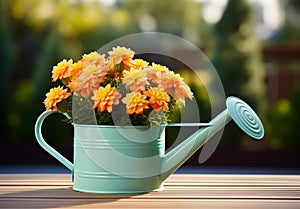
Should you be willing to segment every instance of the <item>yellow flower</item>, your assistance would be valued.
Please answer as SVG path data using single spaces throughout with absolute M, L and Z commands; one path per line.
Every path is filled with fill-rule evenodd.
M 97 66 L 93 64 L 91 65 L 87 65 L 82 71 L 77 80 L 71 82 L 69 86 L 70 89 L 74 89 L 72 90 L 77 93 L 79 92 L 83 97 L 87 97 L 92 92 L 98 89 L 99 88 L 99 84 L 104 81 L 104 79 L 107 73 L 107 69 L 102 69 Z
M 124 64 L 129 64 L 129 60 L 134 57 L 134 52 L 129 48 L 128 48 L 117 46 L 118 47 L 113 47 L 112 51 L 109 51 L 108 53 L 114 64 L 119 64 L 123 61 Z
M 131 65 L 137 69 L 142 69 L 146 68 L 149 64 L 148 62 L 142 59 L 134 59 L 133 61 L 132 59 Z
M 158 64 L 157 64 L 153 62 L 152 65 L 153 69 L 156 71 L 165 71 L 165 72 L 169 71 L 169 68 L 165 66 Z
M 117 91 L 115 87 L 111 87 L 111 86 L 109 83 L 105 88 L 101 86 L 100 86 L 98 90 L 94 92 L 94 96 L 90 99 L 94 100 L 94 108 L 99 108 L 97 109 L 101 112 L 105 111 L 112 112 L 112 105 L 115 104 L 119 104 L 119 99 L 120 99 L 122 95 Z
M 162 90 L 158 88 L 151 88 L 144 92 L 144 94 L 150 98 L 149 100 L 149 104 L 152 106 L 155 111 L 164 110 L 168 110 L 168 102 L 170 101 L 170 97 L 167 93 Z
M 67 89 L 63 89 L 63 87 L 57 86 L 59 87 L 51 88 L 50 91 L 46 94 L 46 98 L 43 102 L 46 108 L 46 110 L 51 110 L 49 109 L 56 110 L 57 110 L 57 105 L 63 101 L 64 99 L 68 98 L 71 94 L 67 92 Z
M 67 61 L 65 58 L 64 60 L 58 63 L 57 66 L 54 66 L 52 72 L 52 82 L 54 82 L 58 80 L 59 79 L 69 78 L 71 75 L 71 71 L 73 63 L 73 60 L 71 59 Z
M 147 98 L 146 95 L 142 95 L 141 93 L 137 92 L 132 92 L 125 95 L 127 96 L 123 98 L 122 101 L 125 105 L 126 103 L 126 110 L 128 114 L 132 114 L 135 113 L 139 114 L 143 114 L 144 110 L 149 108 L 148 103 L 150 102 L 145 99 Z
M 149 85 L 149 82 L 147 81 L 146 72 L 142 70 L 136 69 L 132 67 L 130 70 L 131 71 L 123 71 L 123 76 L 122 81 L 129 87 L 131 91 L 136 92 L 138 92 L 144 90 L 146 85 Z

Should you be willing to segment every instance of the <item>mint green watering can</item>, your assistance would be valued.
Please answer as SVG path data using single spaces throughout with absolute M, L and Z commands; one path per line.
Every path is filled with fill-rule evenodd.
M 169 124 L 165 126 L 157 126 L 149 128 L 142 126 L 115 126 L 85 125 L 73 124 L 74 128 L 74 162 L 72 163 L 46 143 L 42 136 L 41 130 L 44 119 L 55 111 L 46 111 L 40 115 L 35 124 L 35 135 L 39 144 L 44 149 L 69 169 L 72 171 L 73 181 L 74 182 L 73 189 L 77 191 L 93 193 L 142 193 L 163 190 L 163 183 L 166 178 L 176 170 L 206 142 L 232 119 L 233 119 L 240 128 L 253 138 L 260 139 L 264 136 L 264 129 L 261 121 L 252 109 L 243 101 L 235 97 L 229 97 L 226 101 L 227 108 L 207 124 L 196 124 L 202 127 L 181 143 L 169 152 L 165 154 L 165 135 L 164 133 L 166 126 L 186 125 L 184 124 Z

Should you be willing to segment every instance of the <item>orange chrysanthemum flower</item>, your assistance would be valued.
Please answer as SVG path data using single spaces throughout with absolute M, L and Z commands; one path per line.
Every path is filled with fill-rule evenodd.
M 168 102 L 170 101 L 170 97 L 167 93 L 162 90 L 158 88 L 151 88 L 144 92 L 144 95 L 148 96 L 150 99 L 149 98 L 149 103 L 153 108 L 156 111 L 164 110 L 168 110 Z
M 78 77 L 82 71 L 83 69 L 83 62 L 81 61 L 77 61 L 79 62 L 74 63 L 72 67 L 70 80 L 69 81 L 67 85 L 71 92 L 74 92 L 75 91 L 76 81 L 78 78 Z
M 131 67 L 130 71 L 123 71 L 123 76 L 122 81 L 129 87 L 131 91 L 136 92 L 138 92 L 144 90 L 146 85 L 149 85 L 149 82 L 147 81 L 146 72 L 138 69 L 132 68 Z
M 108 70 L 107 67 L 107 62 L 104 55 L 100 55 L 96 52 L 91 52 L 91 53 L 83 55 L 82 59 L 79 61 L 73 64 L 71 72 L 71 78 L 69 84 L 68 82 L 68 86 L 72 92 L 80 92 L 80 94 L 84 97 L 88 96 L 91 92 L 99 88 L 99 84 L 103 81 Z
M 63 101 L 63 100 L 67 98 L 71 95 L 67 90 L 68 89 L 63 89 L 63 87 L 57 86 L 59 87 L 51 88 L 50 91 L 46 94 L 46 98 L 43 102 L 46 108 L 46 110 L 51 110 L 49 109 L 56 110 L 57 110 L 57 105 Z
M 93 64 L 98 65 L 105 62 L 105 56 L 103 55 L 101 55 L 96 52 L 92 52 L 88 54 L 84 54 L 81 60 L 84 63 Z
M 176 100 L 180 101 L 184 106 L 185 104 L 185 98 L 191 99 L 193 98 L 193 94 L 190 89 L 184 82 L 182 76 L 181 78 L 179 74 L 175 74 L 173 71 L 169 71 L 165 73 L 164 73 L 161 79 L 161 81 L 158 87 L 163 89 L 169 94 Z
M 132 92 L 125 95 L 127 96 L 123 98 L 122 101 L 125 105 L 126 103 L 126 110 L 128 114 L 132 114 L 135 113 L 139 114 L 143 114 L 144 110 L 149 108 L 148 103 L 149 105 L 149 101 L 146 100 L 146 95 L 142 95 L 141 93 L 137 92 Z
M 79 62 L 74 63 L 72 66 L 70 74 L 71 74 L 71 80 L 76 80 L 79 75 L 83 69 L 83 62 L 81 61 L 77 61 Z
M 122 95 L 117 91 L 115 87 L 111 87 L 111 85 L 109 84 L 105 86 L 105 88 L 101 86 L 98 90 L 94 92 L 94 96 L 90 99 L 94 100 L 94 108 L 99 108 L 97 109 L 101 112 L 105 111 L 112 112 L 112 105 L 115 104 L 119 104 L 119 99 L 120 99 Z
M 54 82 L 58 80 L 58 79 L 62 79 L 69 78 L 71 75 L 71 71 L 73 63 L 73 60 L 71 59 L 67 61 L 65 58 L 64 60 L 60 62 L 55 66 L 53 67 L 52 74 L 52 82 Z
M 118 46 L 113 48 L 108 53 L 109 56 L 95 52 L 84 54 L 80 60 L 76 62 L 72 60 L 63 60 L 53 67 L 52 72 L 52 82 L 60 80 L 64 86 L 53 88 L 46 94 L 46 98 L 43 102 L 47 110 L 55 110 L 70 113 L 72 105 L 68 103 L 72 96 L 79 97 L 79 101 L 90 104 L 92 102 L 97 118 L 97 124 L 109 124 L 113 123 L 111 115 L 115 110 L 119 117 L 120 112 L 115 108 L 120 107 L 126 109 L 125 118 L 130 114 L 130 118 L 134 125 L 151 124 L 162 124 L 167 122 L 168 114 L 163 117 L 164 111 L 168 111 L 177 103 L 181 107 L 185 105 L 185 99 L 193 99 L 193 94 L 188 86 L 184 83 L 183 78 L 176 74 L 167 67 L 153 62 L 150 64 L 146 60 L 134 58 L 135 52 L 128 48 Z M 82 123 L 90 123 L 83 118 Z M 151 116 L 152 110 L 158 112 Z
M 145 69 L 147 76 L 148 79 L 152 81 L 151 82 L 157 85 L 161 82 L 161 79 L 163 75 L 170 71 L 167 67 L 160 65 L 161 64 L 152 63 L 152 66 L 150 66 Z
M 92 64 L 85 67 L 79 76 L 77 80 L 71 82 L 71 84 L 69 86 L 70 89 L 74 89 L 72 90 L 77 93 L 79 92 L 82 95 L 80 96 L 87 97 L 92 92 L 98 89 L 99 88 L 99 84 L 103 81 L 107 73 L 107 71 L 106 69 L 102 69 L 97 66 Z
M 123 61 L 124 64 L 129 64 L 130 59 L 132 59 L 134 55 L 134 52 L 129 48 L 128 48 L 117 46 L 118 47 L 113 47 L 112 51 L 109 51 L 108 53 L 114 64 L 119 64 Z
M 71 90 L 69 91 L 73 92 L 75 91 L 76 84 L 76 80 L 72 80 L 68 83 L 67 87 Z

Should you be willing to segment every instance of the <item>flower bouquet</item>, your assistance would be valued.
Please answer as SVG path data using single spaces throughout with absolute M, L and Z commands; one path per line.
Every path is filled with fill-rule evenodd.
M 84 54 L 80 60 L 74 63 L 72 59 L 67 60 L 63 60 L 53 67 L 52 74 L 52 82 L 61 81 L 60 85 L 51 89 L 46 95 L 46 99 L 43 102 L 47 110 L 56 110 L 69 115 L 70 121 L 79 124 L 96 124 L 89 116 L 92 114 L 98 125 L 114 125 L 116 121 L 120 125 L 159 125 L 168 123 L 170 114 L 177 108 L 185 107 L 185 98 L 193 100 L 193 94 L 188 86 L 180 75 L 175 73 L 165 66 L 154 63 L 149 64 L 146 60 L 134 58 L 135 53 L 131 49 L 118 46 L 108 52 L 108 56 L 94 52 L 88 54 Z M 76 114 L 74 114 L 74 108 L 76 108 Z

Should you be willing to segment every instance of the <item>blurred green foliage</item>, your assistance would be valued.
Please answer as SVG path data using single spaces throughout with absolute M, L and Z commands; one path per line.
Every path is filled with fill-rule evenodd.
M 285 42 L 299 42 L 300 32 L 300 26 L 299 22 L 300 14 L 300 1 L 298 0 L 285 0 L 283 6 L 284 6 L 285 14 L 285 21 L 280 32 L 270 41 Z
M 296 87 L 291 93 L 289 97 L 282 99 L 280 99 L 274 103 L 269 105 L 269 108 L 266 115 L 266 121 L 265 123 L 266 127 L 267 143 L 269 148 L 273 150 L 286 149 L 299 149 L 300 145 L 299 135 L 299 131 L 300 105 L 300 82 Z M 269 44 L 278 42 L 283 43 L 295 44 L 295 45 L 299 44 L 300 40 L 300 26 L 299 22 L 300 14 L 300 1 L 294 0 L 288 0 L 283 4 L 286 17 L 285 16 L 285 21 L 280 31 L 274 38 L 269 41 L 268 40 Z M 287 66 L 287 68 L 292 69 L 295 71 L 300 71 L 300 64 L 299 59 L 292 59 L 283 63 L 279 63 L 281 62 L 273 59 L 273 65 L 282 67 Z
M 236 96 L 244 99 L 251 106 L 256 108 L 260 114 L 261 117 L 262 115 L 265 103 L 265 85 L 264 87 L 265 70 L 260 53 L 261 48 L 260 43 L 254 29 L 254 12 L 250 4 L 247 0 L 229 0 L 222 17 L 215 27 L 215 33 L 216 39 L 213 63 L 218 72 L 223 84 L 226 96 Z M 232 125 L 227 127 L 224 134 L 226 139 L 222 140 L 230 146 L 239 146 L 242 136 L 235 126 Z
M 1 43 L 1 58 L 5 64 L 1 74 L 2 84 L 6 98 L 1 107 L 2 114 L 5 119 L 1 121 L 1 127 L 5 127 L 1 133 L 1 137 L 13 143 L 26 143 L 34 138 L 33 129 L 35 121 L 39 114 L 44 111 L 43 102 L 46 93 L 50 87 L 57 84 L 51 83 L 51 70 L 55 64 L 64 58 L 80 59 L 81 55 L 98 49 L 105 44 L 122 36 L 138 32 L 155 30 L 190 38 L 196 43 L 204 33 L 200 26 L 205 24 L 202 19 L 200 11 L 201 4 L 191 1 L 183 1 L 179 4 L 174 4 L 172 0 L 160 1 L 138 1 L 134 0 L 126 1 L 118 1 L 112 6 L 106 5 L 99 1 L 31 0 L 27 1 L 19 0 L 1 1 L 1 34 L 0 39 Z M 47 138 L 64 142 L 68 142 L 71 137 L 59 120 L 53 119 L 49 126 L 52 130 L 46 132 Z M 0 143 L 6 143 L 2 139 Z
M 5 0 L 0 2 L 0 57 L 2 65 L 0 70 L 1 88 L 5 98 L 0 104 L 1 123 L 0 144 L 11 143 L 33 143 L 33 128 L 36 118 L 44 109 L 42 102 L 46 93 L 50 87 L 57 84 L 51 83 L 51 70 L 56 63 L 65 58 L 79 59 L 83 53 L 87 53 L 98 49 L 105 44 L 122 36 L 143 31 L 155 31 L 169 33 L 182 37 L 205 49 L 207 54 L 213 58 L 213 63 L 218 71 L 227 95 L 233 95 L 241 97 L 257 109 L 262 116 L 266 109 L 267 142 L 270 149 L 276 149 L 299 146 L 297 120 L 300 116 L 299 108 L 300 98 L 300 90 L 296 91 L 291 100 L 282 100 L 267 109 L 265 103 L 264 68 L 261 57 L 261 44 L 255 35 L 253 23 L 253 11 L 247 0 L 230 0 L 220 21 L 215 25 L 210 25 L 204 21 L 201 15 L 203 4 L 197 1 L 187 0 L 178 1 L 166 0 L 117 0 L 114 5 L 105 5 L 103 1 L 69 0 Z M 72 135 L 71 126 L 62 122 L 64 116 L 53 115 L 45 123 L 45 127 L 52 127 L 44 131 L 47 138 L 66 143 L 70 142 Z M 208 121 L 210 110 L 208 95 L 202 85 L 189 70 L 181 70 L 182 75 L 191 87 L 197 99 L 203 121 Z M 289 18 L 278 37 L 278 41 L 298 40 L 300 32 L 292 23 L 293 18 Z M 232 147 L 240 146 L 242 134 L 234 124 L 225 128 L 225 142 Z M 299 11 L 299 1 L 289 0 L 286 7 L 287 11 L 292 10 Z
M 9 106 L 9 98 L 12 91 L 11 90 L 11 86 L 9 80 L 9 79 L 11 75 L 11 70 L 13 65 L 13 61 L 15 57 L 15 44 L 12 39 L 12 33 L 10 25 L 8 21 L 4 18 L 6 14 L 6 13 L 2 12 L 0 15 L 0 61 L 2 65 L 1 67 L 0 74 L 0 88 L 4 97 L 4 98 L 0 104 L 0 116 L 1 114 L 2 118 L 0 121 L 1 132 L 0 133 L 0 139 L 4 139 L 7 135 L 7 134 L 6 130 L 8 129 L 7 119 L 6 121 L 7 110 Z M 3 4 L 0 4 L 0 11 L 3 11 Z
M 282 99 L 277 102 L 271 106 L 268 112 L 267 117 L 267 124 L 268 143 L 270 148 L 276 150 L 284 148 L 289 149 L 294 149 L 300 146 L 299 133 L 300 99 L 300 88 L 297 88 L 292 95 L 290 100 L 286 99 Z

